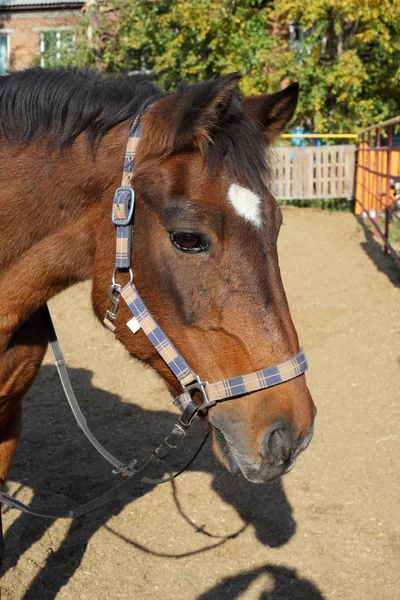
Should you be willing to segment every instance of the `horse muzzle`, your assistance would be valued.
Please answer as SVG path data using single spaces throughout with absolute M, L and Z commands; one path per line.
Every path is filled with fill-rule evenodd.
M 242 475 L 252 483 L 263 483 L 272 482 L 280 476 L 292 470 L 296 463 L 297 458 L 308 446 L 313 436 L 313 424 L 305 435 L 300 438 L 296 438 L 289 423 L 283 420 L 276 421 L 265 429 L 261 436 L 256 448 L 251 452 L 240 433 L 240 429 L 224 424 L 221 420 L 210 415 L 214 451 L 217 456 L 233 475 Z

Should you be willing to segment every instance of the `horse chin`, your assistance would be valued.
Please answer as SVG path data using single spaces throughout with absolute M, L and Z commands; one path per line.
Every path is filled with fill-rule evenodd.
M 243 474 L 243 473 L 235 457 L 234 453 L 225 437 L 220 429 L 211 424 L 213 444 L 214 451 L 217 457 L 220 461 L 229 471 L 233 475 L 239 475 Z
M 278 466 L 273 465 L 257 464 L 252 463 L 243 456 L 238 454 L 226 438 L 222 431 L 214 425 L 211 425 L 214 452 L 222 464 L 228 469 L 231 474 L 236 476 L 241 475 L 251 483 L 257 483 L 261 484 L 270 483 L 274 481 L 282 475 L 287 473 L 294 468 L 297 460 L 293 460 L 284 465 Z

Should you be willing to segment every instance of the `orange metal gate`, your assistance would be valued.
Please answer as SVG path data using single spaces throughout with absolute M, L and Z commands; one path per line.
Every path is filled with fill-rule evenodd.
M 356 154 L 355 194 L 355 212 L 368 218 L 383 241 L 385 253 L 389 252 L 400 268 L 400 251 L 390 242 L 390 230 L 396 221 L 400 222 L 400 135 L 394 138 L 394 133 L 400 132 L 400 116 L 365 129 L 360 135 L 360 141 Z M 396 187 L 399 193 L 396 197 Z

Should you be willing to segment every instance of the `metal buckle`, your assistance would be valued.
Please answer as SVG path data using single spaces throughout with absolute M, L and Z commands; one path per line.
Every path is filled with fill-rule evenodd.
M 138 470 L 133 467 L 137 467 L 138 461 L 134 459 L 129 463 L 123 464 L 122 463 L 120 467 L 117 467 L 112 470 L 112 474 L 116 475 L 120 474 L 124 476 L 129 476 L 134 475 L 137 471 Z
M 183 426 L 177 423 L 175 423 L 173 428 L 169 435 L 164 438 L 164 442 L 170 449 L 174 449 L 178 447 L 179 443 L 186 437 L 186 432 Z
M 122 269 L 115 267 L 112 274 L 112 284 L 108 290 L 108 296 L 113 306 L 112 310 L 106 310 L 104 319 L 108 318 L 110 321 L 115 321 L 119 307 L 120 303 L 119 297 L 121 293 L 121 285 L 116 282 L 116 272 Z M 130 278 L 129 283 L 132 284 L 133 282 L 133 272 L 131 268 L 128 269 Z
M 216 403 L 216 401 L 210 401 L 208 397 L 207 393 L 204 386 L 208 385 L 208 381 L 202 382 L 199 375 L 195 375 L 195 381 L 183 387 L 183 393 L 189 393 L 189 395 L 192 390 L 196 390 L 201 392 L 203 396 L 203 403 L 199 407 L 199 411 L 205 408 L 213 407 Z
M 113 223 L 117 226 L 125 226 L 129 225 L 132 218 L 134 207 L 135 194 L 133 189 L 129 186 L 121 186 L 116 189 L 114 196 L 114 201 L 112 209 L 112 213 L 111 218 Z M 114 217 L 114 203 L 118 200 L 117 195 L 124 191 L 129 192 L 130 196 L 128 203 L 129 203 L 128 215 L 125 219 L 121 220 Z

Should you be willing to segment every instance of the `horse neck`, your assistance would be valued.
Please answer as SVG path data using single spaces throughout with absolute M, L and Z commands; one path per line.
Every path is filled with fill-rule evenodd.
M 0 271 L 13 262 L 19 259 L 31 249 L 45 239 L 61 237 L 69 229 L 76 230 L 76 241 L 70 235 L 71 243 L 80 243 L 83 254 L 86 250 L 89 257 L 93 255 L 89 247 L 94 234 L 93 230 L 101 212 L 111 208 L 113 189 L 119 185 L 123 167 L 123 159 L 128 131 L 128 124 L 122 123 L 110 131 L 102 140 L 94 158 L 82 134 L 69 152 L 62 156 L 59 151 L 49 151 L 43 143 L 32 143 L 22 147 L 13 147 L 0 142 L 0 157 L 2 165 L 0 172 Z M 87 233 L 81 236 L 83 230 Z

